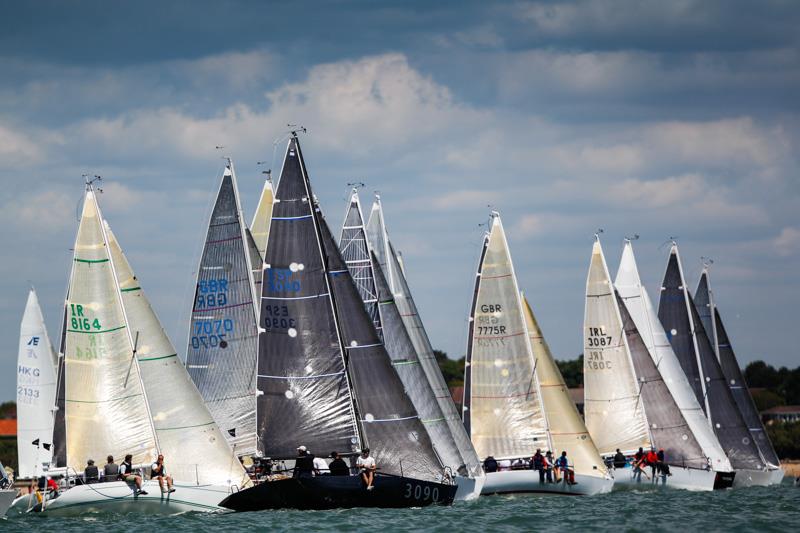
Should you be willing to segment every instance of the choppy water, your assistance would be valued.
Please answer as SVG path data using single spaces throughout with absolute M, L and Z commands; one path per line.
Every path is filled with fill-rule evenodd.
M 232 514 L 193 514 L 165 517 L 131 515 L 119 516 L 100 514 L 74 518 L 60 518 L 43 515 L 29 515 L 0 521 L 0 531 L 46 531 L 58 533 L 99 528 L 106 532 L 125 531 L 215 532 L 235 530 L 306 531 L 357 531 L 362 530 L 459 532 L 464 531 L 648 531 L 702 532 L 723 531 L 800 531 L 800 490 L 786 481 L 779 487 L 738 489 L 708 493 L 692 493 L 684 491 L 622 491 L 594 497 L 539 496 L 531 495 L 483 497 L 474 502 L 461 503 L 451 507 L 398 510 L 368 509 L 305 512 L 286 511 Z

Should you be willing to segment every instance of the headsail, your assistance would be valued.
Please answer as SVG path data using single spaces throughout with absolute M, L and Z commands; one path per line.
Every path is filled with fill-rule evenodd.
M 779 467 L 780 461 L 766 432 L 747 385 L 737 360 L 710 288 L 708 269 L 706 267 L 701 275 L 694 302 L 701 320 L 707 332 L 713 332 L 712 345 L 716 350 L 723 374 L 730 388 L 737 406 L 746 424 L 749 431 L 763 458 L 769 466 Z
M 134 464 L 151 461 L 158 448 L 132 345 L 100 214 L 94 192 L 90 189 L 86 193 L 75 246 L 69 294 L 65 343 L 65 399 L 66 465 L 76 471 L 82 471 L 88 458 L 100 458 L 110 454 L 119 457 L 131 452 Z
M 51 451 L 43 446 L 52 444 L 53 430 L 53 407 L 55 403 L 57 361 L 47 332 L 36 292 L 32 287 L 29 292 L 20 330 L 20 337 L 17 367 L 17 437 L 18 465 L 17 478 L 30 478 L 41 474 L 41 464 L 51 462 Z
M 384 344 L 395 368 L 415 408 L 427 430 L 437 454 L 444 466 L 449 467 L 453 473 L 458 472 L 463 463 L 460 453 L 433 391 L 422 368 L 418 357 L 406 330 L 387 281 L 377 264 L 377 260 L 372 253 L 378 295 L 380 316 L 383 326 Z
M 639 389 L 621 316 L 600 242 L 597 238 L 594 243 L 587 282 L 584 327 L 584 389 L 585 399 L 584 410 L 587 427 L 601 454 L 613 454 L 617 448 L 627 452 L 652 445 L 645 411 L 640 398 Z
M 229 162 L 224 172 L 209 223 L 203 252 L 197 275 L 197 280 L 192 310 L 186 363 L 189 374 L 203 397 L 217 423 L 235 448 L 238 455 L 250 454 L 256 450 L 255 397 L 255 372 L 257 352 L 257 325 L 253 289 L 251 264 L 241 212 L 233 167 Z
M 343 225 L 339 242 L 339 249 L 355 283 L 368 315 L 372 321 L 380 338 L 383 338 L 381 319 L 378 309 L 378 298 L 370 251 L 368 246 L 362 213 L 357 189 L 354 188 L 351 194 Z
M 758 449 L 751 438 L 744 420 L 739 412 L 715 354 L 687 288 L 678 253 L 677 245 L 673 243 L 662 287 L 662 294 L 659 306 L 659 317 L 684 371 L 693 383 L 699 402 L 705 403 L 707 417 L 734 469 L 760 470 L 764 468 Z
M 649 297 L 641 281 L 635 259 L 631 242 L 626 241 L 619 268 L 615 280 L 615 286 L 639 333 L 691 431 L 701 447 L 705 456 L 709 458 L 712 468 L 719 471 L 731 471 L 732 467 L 695 396 L 693 391 L 669 342 Z
M 478 281 L 470 318 L 465 373 L 469 379 L 468 396 L 465 389 L 464 408 L 465 418 L 475 449 L 480 457 L 511 458 L 532 456 L 537 448 L 553 449 L 547 432 L 547 423 L 535 370 L 535 365 L 516 279 L 505 235 L 499 215 L 493 212 L 490 232 L 486 238 L 478 273 Z
M 376 256 L 378 265 L 389 285 L 407 333 L 411 340 L 419 360 L 458 448 L 462 461 L 466 465 L 470 475 L 475 476 L 482 474 L 481 464 L 467 431 L 456 408 L 449 390 L 436 360 L 433 349 L 421 319 L 402 268 L 401 268 L 385 227 L 380 198 L 376 195 L 376 200 L 372 207 L 367 227 L 367 237 L 372 251 Z
M 254 272 L 254 284 L 256 288 L 255 294 L 260 296 L 261 290 L 262 261 L 265 256 L 269 235 L 274 199 L 274 192 L 271 179 L 268 178 L 265 182 L 262 191 L 249 231 L 252 238 L 252 244 L 261 260 L 256 262 L 251 261 Z
M 229 485 L 233 483 L 239 485 L 247 484 L 249 480 L 240 462 L 234 455 L 223 434 L 217 426 L 164 330 L 111 230 L 106 223 L 106 233 L 129 326 L 136 342 L 136 360 L 152 418 L 152 422 L 160 452 L 167 457 L 171 476 L 176 480 L 201 484 Z
M 521 295 L 527 328 L 535 361 L 536 374 L 541 392 L 542 401 L 549 425 L 549 432 L 554 454 L 566 449 L 576 474 L 589 476 L 604 477 L 607 473 L 607 469 L 575 405 L 569 395 L 567 387 L 526 298 Z
M 331 297 L 324 254 L 313 209 L 313 200 L 296 138 L 292 137 L 288 145 L 277 189 L 263 273 L 259 339 L 257 416 L 259 447 L 263 454 L 275 458 L 296 457 L 296 446 L 313 444 L 322 452 L 351 452 L 360 448 L 361 444 Z

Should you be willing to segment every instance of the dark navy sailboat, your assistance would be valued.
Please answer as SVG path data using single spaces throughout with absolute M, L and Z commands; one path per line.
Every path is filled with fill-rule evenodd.
M 411 507 L 452 503 L 457 488 L 445 473 L 427 432 L 403 386 L 371 319 L 312 193 L 298 140 L 294 132 L 289 141 L 277 190 L 262 277 L 256 411 L 260 453 L 274 460 L 292 460 L 299 445 L 306 445 L 319 456 L 335 451 L 352 459 L 361 448 L 371 447 L 378 469 L 373 490 L 367 490 L 360 476 L 273 477 L 256 486 L 230 495 L 220 505 L 236 511 L 289 508 L 302 509 L 326 509 L 342 507 Z

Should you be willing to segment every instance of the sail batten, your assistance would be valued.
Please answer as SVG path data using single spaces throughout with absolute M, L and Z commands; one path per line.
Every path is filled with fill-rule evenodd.
M 259 269 L 262 263 L 257 251 L 252 248 L 256 245 L 242 219 L 233 165 L 229 162 L 223 174 L 209 222 L 201 260 L 198 270 L 188 338 L 186 363 L 191 377 L 208 406 L 215 420 L 235 448 L 238 455 L 252 454 L 256 449 L 255 394 L 255 376 L 258 336 L 256 315 L 254 265 Z

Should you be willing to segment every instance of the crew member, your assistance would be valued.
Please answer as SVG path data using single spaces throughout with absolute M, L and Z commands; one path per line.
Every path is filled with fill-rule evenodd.
M 618 469 L 625 468 L 627 465 L 627 461 L 625 455 L 619 450 L 621 449 L 616 449 L 616 453 L 613 459 L 613 463 L 614 467 Z
M 155 478 L 158 479 L 159 484 L 162 494 L 165 493 L 164 484 L 165 479 L 167 483 L 167 492 L 172 493 L 177 490 L 172 487 L 173 482 L 172 477 L 168 475 L 164 463 L 164 458 L 162 454 L 159 454 L 156 462 L 151 465 L 151 479 Z
M 369 448 L 364 448 L 361 455 L 358 459 L 356 465 L 360 470 L 361 479 L 367 484 L 366 489 L 369 491 L 373 490 L 374 475 L 376 470 L 376 463 L 374 458 L 370 456 L 369 452 L 370 452 Z
M 304 445 L 302 445 L 297 448 L 298 456 L 295 460 L 295 465 L 293 473 L 293 477 L 298 478 L 309 478 L 314 476 L 314 458 L 313 454 L 309 453 Z
M 126 454 L 124 461 L 120 464 L 119 471 L 119 478 L 124 481 L 135 483 L 136 488 L 135 493 L 139 495 L 145 495 L 149 494 L 142 488 L 142 477 L 133 473 L 132 460 L 132 454 Z
M 345 476 L 349 475 L 349 468 L 345 461 L 339 456 L 338 452 L 335 451 L 331 453 L 332 460 L 329 466 L 330 475 L 335 476 Z

